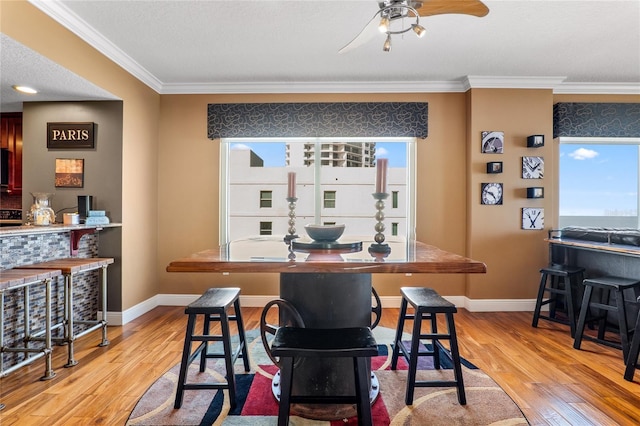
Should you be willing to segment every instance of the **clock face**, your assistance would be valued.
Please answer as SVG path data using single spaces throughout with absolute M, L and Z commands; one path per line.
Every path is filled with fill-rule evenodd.
M 503 198 L 503 183 L 482 183 L 481 192 L 481 204 L 490 205 L 501 205 Z
M 543 157 L 522 157 L 522 178 L 527 179 L 542 179 L 544 174 L 544 161 Z
M 531 230 L 539 230 L 544 228 L 544 208 L 522 208 L 522 229 Z
M 504 145 L 504 132 L 492 131 L 483 131 L 481 135 L 482 135 L 482 153 L 487 153 L 502 154 Z

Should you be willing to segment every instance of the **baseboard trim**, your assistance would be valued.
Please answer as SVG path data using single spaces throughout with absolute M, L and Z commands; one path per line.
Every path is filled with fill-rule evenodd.
M 107 318 L 109 325 L 123 325 L 148 312 L 158 306 L 185 306 L 197 299 L 201 295 L 185 294 L 159 294 L 128 309 L 123 312 L 107 312 Z M 465 296 L 443 296 L 458 307 L 466 309 L 471 312 L 532 312 L 535 307 L 536 299 L 470 299 Z M 241 297 L 241 305 L 248 307 L 262 307 L 278 296 L 266 295 L 249 295 Z M 401 296 L 380 296 L 383 308 L 400 308 Z

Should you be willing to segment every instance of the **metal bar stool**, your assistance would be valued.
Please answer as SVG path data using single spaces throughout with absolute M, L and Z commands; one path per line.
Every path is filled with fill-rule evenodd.
M 284 426 L 289 424 L 290 404 L 295 403 L 326 404 L 356 404 L 357 409 L 358 425 L 372 426 L 371 402 L 369 396 L 369 371 L 367 367 L 368 358 L 378 355 L 377 343 L 369 327 L 322 329 L 291 327 L 280 327 L 276 332 L 271 348 L 272 354 L 280 358 L 281 370 L 281 388 L 278 419 L 278 426 Z M 355 395 L 292 395 L 292 388 L 294 369 L 294 364 L 298 358 L 352 358 L 355 378 Z
M 635 325 L 633 339 L 632 339 L 628 356 L 626 360 L 626 367 L 624 375 L 624 379 L 628 381 L 633 381 L 635 371 L 638 365 L 638 357 L 640 350 L 640 310 L 639 310 L 637 318 Z M 637 300 L 638 305 L 640 305 L 640 295 Z
M 179 409 L 183 401 L 184 390 L 213 389 L 228 389 L 231 408 L 236 407 L 236 387 L 234 369 L 234 364 L 238 357 L 243 359 L 245 372 L 250 371 L 248 350 L 246 342 L 239 297 L 241 288 L 210 288 L 200 297 L 186 307 L 185 312 L 188 316 L 183 352 L 179 375 L 174 408 Z M 199 372 L 205 372 L 207 359 L 224 359 L 226 370 L 226 382 L 187 383 L 187 374 L 189 365 L 200 356 Z M 235 321 L 238 329 L 239 342 L 234 351 L 231 344 L 230 321 Z M 201 335 L 195 334 L 195 325 L 198 315 L 203 315 L 203 331 Z M 221 323 L 221 334 L 211 334 L 209 325 L 212 321 Z M 222 342 L 223 352 L 210 352 L 209 342 Z M 200 342 L 195 351 L 191 353 L 192 342 Z M 227 313 L 233 305 L 233 316 Z
M 102 339 L 98 346 L 106 346 L 110 344 L 107 338 L 107 266 L 115 262 L 113 258 L 65 258 L 27 265 L 21 265 L 20 268 L 33 269 L 61 269 L 65 281 L 64 314 L 63 325 L 65 329 L 65 336 L 61 338 L 53 338 L 54 341 L 68 344 L 68 360 L 65 367 L 72 367 L 78 363 L 74 357 L 74 341 L 78 338 L 95 330 L 102 329 Z M 74 307 L 73 284 L 74 277 L 78 274 L 100 269 L 100 291 L 102 310 L 102 319 L 91 320 L 74 318 Z M 74 325 L 84 325 L 88 327 L 76 334 Z M 56 328 L 61 324 L 52 326 Z
M 633 290 L 636 298 L 640 289 L 640 281 L 621 277 L 605 276 L 604 277 L 590 278 L 583 281 L 585 289 L 573 347 L 580 350 L 582 338 L 622 350 L 625 362 L 629 353 L 629 334 L 624 296 L 624 290 Z M 608 312 L 613 312 L 617 314 L 618 322 L 618 332 L 620 336 L 620 343 L 608 340 L 604 337 L 607 327 Z M 598 321 L 598 331 L 596 338 L 584 335 L 585 322 Z M 596 310 L 600 313 L 591 319 L 587 317 L 590 307 Z M 593 289 L 598 289 L 600 293 L 599 301 L 592 300 Z M 614 305 L 610 300 L 611 295 L 615 300 Z
M 541 277 L 532 323 L 532 327 L 537 327 L 539 319 L 544 319 L 553 322 L 569 325 L 570 329 L 571 337 L 575 337 L 576 323 L 577 316 L 575 311 L 574 288 L 578 289 L 581 285 L 584 275 L 585 268 L 573 266 L 556 264 L 553 264 L 540 269 Z M 556 310 L 559 299 L 565 306 L 567 318 L 563 319 L 556 316 Z M 545 305 L 549 305 L 549 314 L 545 315 L 541 314 L 541 308 Z M 549 294 L 548 298 L 544 299 L 545 292 Z
M 455 305 L 443 298 L 434 289 L 427 288 L 401 287 L 402 299 L 392 358 L 391 369 L 396 370 L 399 355 L 401 352 L 409 365 L 405 403 L 412 406 L 415 387 L 457 387 L 458 402 L 462 405 L 466 405 L 466 399 L 456 333 L 453 314 L 457 312 Z M 416 381 L 416 374 L 418 358 L 422 356 L 432 356 L 435 369 L 440 369 L 440 349 L 448 356 L 453 364 L 454 374 L 454 381 Z M 413 328 L 411 346 L 409 349 L 402 340 L 404 325 L 406 319 L 413 320 Z M 437 314 L 444 314 L 447 322 L 448 333 L 439 333 L 437 329 Z M 420 340 L 432 340 L 432 349 L 420 350 Z M 422 320 L 429 320 L 431 325 L 431 333 L 422 333 Z M 441 344 L 440 340 L 450 340 L 450 351 Z M 407 313 L 408 304 L 411 304 L 414 310 L 413 314 Z

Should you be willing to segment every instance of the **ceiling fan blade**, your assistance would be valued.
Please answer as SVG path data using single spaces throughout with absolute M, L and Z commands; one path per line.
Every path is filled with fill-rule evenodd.
M 486 16 L 489 12 L 488 7 L 478 0 L 424 0 L 421 6 L 416 8 L 420 16 L 430 16 L 442 14 L 465 14 L 480 17 Z
M 376 34 L 380 34 L 377 28 L 378 26 L 378 20 L 375 18 L 379 17 L 377 12 L 354 39 L 353 39 L 346 45 L 339 50 L 339 53 L 346 53 L 356 48 L 365 44 L 369 41 L 374 38 Z

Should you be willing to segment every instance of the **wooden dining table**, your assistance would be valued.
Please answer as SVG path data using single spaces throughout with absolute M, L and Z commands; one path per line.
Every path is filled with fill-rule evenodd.
M 304 238 L 289 240 L 273 236 L 237 240 L 172 261 L 166 268 L 167 272 L 241 273 L 280 273 L 279 298 L 289 302 L 301 316 L 305 327 L 320 328 L 334 328 L 370 326 L 372 306 L 372 274 L 383 273 L 387 274 L 422 273 L 428 274 L 485 273 L 487 268 L 484 263 L 417 241 L 407 241 L 399 238 L 385 241 L 383 246 L 365 238 L 345 237 L 334 243 L 317 242 Z M 345 395 L 354 393 L 352 365 L 347 359 L 330 359 L 325 361 L 297 365 L 294 377 L 293 392 L 338 395 Z M 332 418 L 345 418 L 345 413 L 332 409 L 324 410 L 312 407 L 301 415 L 326 420 Z M 370 394 L 373 403 L 379 390 L 372 387 Z M 279 320 L 285 323 L 286 317 Z M 402 281 L 398 279 L 398 288 Z

